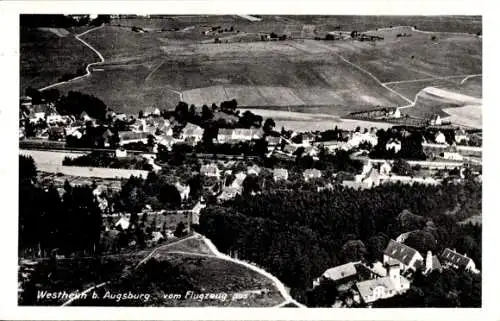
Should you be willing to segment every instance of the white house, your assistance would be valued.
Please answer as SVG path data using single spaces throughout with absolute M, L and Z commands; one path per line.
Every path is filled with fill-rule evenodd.
M 449 160 L 463 161 L 463 159 L 464 159 L 462 155 L 456 152 L 444 152 L 443 154 L 443 158 Z
M 187 183 L 187 185 L 180 184 L 182 183 L 176 181 L 175 186 L 178 191 L 181 198 L 181 201 L 186 201 L 189 197 L 190 191 L 190 187 Z
M 214 177 L 219 178 L 220 176 L 220 171 L 217 165 L 212 163 L 204 165 L 202 165 L 200 169 L 201 176 L 202 175 L 210 177 Z
M 395 139 L 390 139 L 386 144 L 386 150 L 392 150 L 396 153 L 398 153 L 401 149 L 401 143 L 399 140 Z
M 277 168 L 273 170 L 273 177 L 274 181 L 283 180 L 287 180 L 288 178 L 288 173 L 287 169 L 281 168 Z
M 446 138 L 444 134 L 440 131 L 438 131 L 435 136 L 434 139 L 435 143 L 440 144 L 446 144 Z
M 321 178 L 322 174 L 320 170 L 316 169 L 306 169 L 303 173 L 304 179 L 306 182 L 310 180 L 311 179 L 317 178 Z
M 120 226 L 122 230 L 127 230 L 130 224 L 129 219 L 124 216 L 122 216 L 115 224 L 116 227 Z
M 388 162 L 384 162 L 380 167 L 380 174 L 386 176 L 390 174 L 392 169 L 390 164 Z
M 359 282 L 356 283 L 356 288 L 358 292 L 353 298 L 355 302 L 361 303 L 362 302 L 369 304 L 381 299 L 386 299 L 398 295 L 407 291 L 410 287 L 410 281 L 400 274 L 400 270 L 398 265 L 392 264 L 387 266 L 387 276 Z
M 432 117 L 429 123 L 431 124 L 429 125 L 435 125 L 437 126 L 442 125 L 442 121 L 440 116 L 438 115 L 434 115 L 436 116 Z
M 117 150 L 116 148 L 115 154 L 116 158 L 120 158 L 127 157 L 127 150 L 126 150 L 123 148 L 118 148 Z
M 397 119 L 402 117 L 402 115 L 400 109 L 401 108 L 395 108 L 393 111 L 389 112 L 389 118 L 393 118 Z

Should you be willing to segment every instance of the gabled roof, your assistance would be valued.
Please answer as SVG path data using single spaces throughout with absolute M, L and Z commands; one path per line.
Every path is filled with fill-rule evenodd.
M 383 278 L 378 278 L 370 280 L 359 282 L 356 283 L 356 286 L 363 300 L 365 300 L 365 298 L 371 297 L 375 288 L 382 287 L 383 287 L 388 291 L 396 291 L 396 290 L 393 283 L 391 282 L 390 277 L 381 277 Z
M 321 177 L 321 171 L 317 169 L 306 169 L 303 173 L 304 176 L 309 177 Z
M 448 248 L 446 248 L 443 252 L 440 258 L 444 261 L 454 264 L 458 266 L 463 267 L 467 266 L 472 260 L 472 259 L 456 252 Z
M 145 139 L 149 136 L 149 133 L 145 132 L 141 132 L 125 131 L 120 131 L 118 133 L 120 140 L 124 141 L 125 140 Z
M 389 243 L 384 252 L 384 254 L 406 265 L 409 265 L 413 257 L 420 252 L 404 244 L 395 241 L 391 239 Z
M 351 262 L 331 268 L 325 271 L 322 276 L 329 279 L 333 281 L 337 281 L 350 277 L 354 276 L 357 274 L 356 265 L 360 262 Z
M 214 174 L 218 173 L 219 169 L 217 165 L 213 163 L 209 163 L 211 164 L 205 164 L 201 166 L 200 171 L 203 174 L 211 173 Z
M 185 127 L 184 127 L 182 131 L 184 136 L 198 136 L 203 134 L 204 130 L 202 127 L 196 125 L 191 123 L 187 123 Z

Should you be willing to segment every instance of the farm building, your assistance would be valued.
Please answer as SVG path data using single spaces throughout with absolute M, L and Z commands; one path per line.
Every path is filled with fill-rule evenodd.
M 261 129 L 257 129 L 235 128 L 236 129 L 220 128 L 218 134 L 217 139 L 218 143 L 222 144 L 227 143 L 233 143 L 241 141 L 248 141 L 257 139 L 261 139 L 263 135 L 263 131 Z
M 416 250 L 402 243 L 397 242 L 391 239 L 384 252 L 383 261 L 384 264 L 391 264 L 395 262 L 399 263 L 399 268 L 404 271 L 410 270 L 416 270 L 422 265 L 423 259 L 422 255 Z
M 460 254 L 453 250 L 446 248 L 440 256 L 443 263 L 443 266 L 447 267 L 460 268 L 464 269 L 473 273 L 480 273 L 476 268 L 475 262 L 470 258 L 465 255 Z

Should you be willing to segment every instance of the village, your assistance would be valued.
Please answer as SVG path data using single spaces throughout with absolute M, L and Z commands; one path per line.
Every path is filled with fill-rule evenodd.
M 90 117 L 84 110 L 79 115 L 61 114 L 57 111 L 56 103 L 43 101 L 33 104 L 31 96 L 21 98 L 19 135 L 21 154 L 40 153 L 62 153 L 66 156 L 62 163 L 42 171 L 41 175 L 48 184 L 55 184 L 62 197 L 67 182 L 74 186 L 90 184 L 103 216 L 103 239 L 108 240 L 107 251 L 118 252 L 137 246 L 138 241 L 130 231 L 141 229 L 146 239 L 146 246 L 151 247 L 192 234 L 207 204 L 223 203 L 243 194 L 253 195 L 272 190 L 292 190 L 298 188 L 312 188 L 320 192 L 337 184 L 354 189 L 370 189 L 385 184 L 414 184 L 435 185 L 451 181 L 457 184 L 469 179 L 481 181 L 482 131 L 444 124 L 437 114 L 423 126 L 394 126 L 386 131 L 359 127 L 354 130 L 344 130 L 336 127 L 322 132 L 297 132 L 283 128 L 276 130 L 274 121 L 248 112 L 241 114 L 237 110 L 235 101 L 203 107 L 201 112 L 182 103 L 173 113 L 157 109 L 141 111 L 138 115 L 118 114 L 108 110 L 105 120 Z M 382 260 L 370 265 L 359 261 L 351 262 L 329 269 L 312 284 L 313 289 L 326 280 L 334 283 L 339 295 L 334 307 L 346 307 L 362 303 L 369 306 L 378 300 L 392 297 L 409 290 L 414 272 L 419 271 L 425 275 L 432 271 L 453 268 L 479 273 L 472 259 L 449 248 L 436 256 L 429 251 L 424 255 L 404 244 L 405 238 L 403 234 L 396 240 L 389 241 Z M 166 175 L 168 184 L 175 186 L 180 202 L 165 209 L 148 203 L 136 214 L 115 209 L 112 196 L 120 190 L 124 181 L 135 175 L 150 180 L 151 174 Z M 399 109 L 384 110 L 382 117 L 400 118 Z M 342 164 L 345 160 L 353 166 L 331 166 L 330 162 Z M 129 238 L 125 241 L 119 236 L 128 230 Z M 79 152 L 84 156 L 72 157 L 70 152 Z M 105 155 L 101 164 L 92 160 Z M 371 117 L 380 117 L 380 112 L 372 112 Z M 118 165 L 110 166 L 111 159 Z M 198 183 L 193 185 L 194 176 Z

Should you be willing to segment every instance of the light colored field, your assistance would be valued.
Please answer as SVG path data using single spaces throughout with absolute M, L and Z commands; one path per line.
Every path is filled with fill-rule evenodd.
M 90 167 L 67 166 L 63 166 L 62 162 L 65 157 L 72 157 L 72 158 L 84 155 L 80 153 L 70 153 L 46 151 L 26 150 L 20 150 L 19 155 L 31 156 L 34 160 L 38 170 L 43 172 L 52 173 L 60 173 L 64 175 L 86 177 L 92 177 L 107 178 L 111 179 L 116 178 L 128 178 L 133 175 L 138 176 L 147 177 L 148 171 L 137 170 L 102 168 Z
M 52 32 L 54 34 L 61 38 L 70 35 L 70 32 L 67 30 L 63 28 L 39 28 L 39 30 Z
M 372 127 L 385 129 L 394 126 L 388 123 L 361 121 L 357 120 L 341 119 L 338 117 L 326 114 L 316 113 L 308 113 L 292 112 L 280 110 L 258 109 L 252 109 L 242 108 L 240 112 L 242 113 L 247 110 L 262 116 L 264 119 L 271 118 L 276 122 L 276 128 L 280 129 L 282 126 L 286 129 L 300 131 L 322 130 L 334 129 L 336 126 L 341 129 L 352 130 L 356 129 L 358 126 L 362 128 L 370 128 Z
M 448 108 L 443 110 L 452 116 L 447 117 L 446 120 L 448 120 L 455 124 L 457 124 L 469 127 L 478 128 L 482 128 L 482 107 L 479 105 L 469 105 L 464 107 L 454 108 Z

